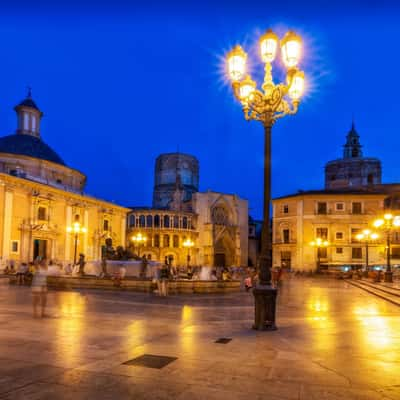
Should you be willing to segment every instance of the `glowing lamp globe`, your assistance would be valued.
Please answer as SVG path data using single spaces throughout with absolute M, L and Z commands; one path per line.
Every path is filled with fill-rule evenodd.
M 245 73 L 246 67 L 246 63 L 247 55 L 244 51 L 240 45 L 237 45 L 229 52 L 227 57 L 228 71 L 229 76 L 232 81 L 238 81 L 242 79 Z
M 301 71 L 296 71 L 292 77 L 291 80 L 288 92 L 289 95 L 292 100 L 299 100 L 303 94 L 304 92 L 304 73 Z
M 267 63 L 271 63 L 275 58 L 279 40 L 278 36 L 270 29 L 260 38 L 260 52 L 262 60 Z
M 249 77 L 251 76 L 246 76 L 246 78 L 240 83 L 239 92 L 239 96 L 242 101 L 246 101 L 254 91 L 256 87 L 256 83 Z
M 299 62 L 301 56 L 302 42 L 301 37 L 292 31 L 288 31 L 284 37 L 281 41 L 281 48 L 282 58 L 284 63 L 287 68 L 292 68 L 296 66 Z

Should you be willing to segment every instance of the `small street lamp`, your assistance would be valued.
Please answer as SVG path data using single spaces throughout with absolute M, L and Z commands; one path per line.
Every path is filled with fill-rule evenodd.
M 80 233 L 85 233 L 88 231 L 87 230 L 84 226 L 83 228 L 79 222 L 75 222 L 72 226 L 67 227 L 67 232 L 69 233 L 73 233 L 74 235 L 74 265 L 76 265 L 77 252 L 77 248 L 78 236 Z
M 384 282 L 393 282 L 393 273 L 391 269 L 391 238 L 393 230 L 400 229 L 400 216 L 394 216 L 390 213 L 386 213 L 382 218 L 375 220 L 373 224 L 376 228 L 380 228 L 384 233 L 386 237 L 386 256 L 387 262 L 386 271 L 384 277 Z
M 188 249 L 187 258 L 187 270 L 189 270 L 190 260 L 190 249 L 194 246 L 194 242 L 189 238 L 183 242 L 183 246 Z
M 272 126 L 276 120 L 290 114 L 296 114 L 304 88 L 304 73 L 297 68 L 301 56 L 302 40 L 298 35 L 291 31 L 287 32 L 280 42 L 278 36 L 269 29 L 260 39 L 259 43 L 261 60 L 265 63 L 265 70 L 264 81 L 259 91 L 256 87 L 256 83 L 246 72 L 246 65 L 247 55 L 241 46 L 237 45 L 228 53 L 227 58 L 228 75 L 232 82 L 234 96 L 241 103 L 245 120 L 255 120 L 261 122 L 264 127 L 264 203 L 261 245 L 261 252 L 259 260 L 259 283 L 253 291 L 255 299 L 255 321 L 253 328 L 259 330 L 276 330 L 275 315 L 277 290 L 271 286 L 271 275 L 272 259 L 270 227 L 271 175 L 271 134 Z M 286 78 L 286 83 L 275 84 L 272 75 L 272 63 L 275 59 L 280 43 L 282 60 L 287 69 Z
M 140 257 L 140 246 L 145 244 L 147 240 L 147 237 L 143 235 L 139 232 L 138 234 L 132 236 L 131 239 L 134 244 L 137 244 L 138 248 L 138 257 Z
M 316 248 L 317 248 L 317 272 L 320 272 L 321 260 L 321 248 L 325 248 L 329 246 L 329 242 L 328 241 L 321 238 L 316 238 L 314 241 L 310 242 L 310 245 Z
M 368 229 L 364 229 L 362 232 L 356 235 L 356 239 L 361 242 L 365 242 L 366 255 L 365 257 L 366 259 L 365 276 L 368 277 L 369 263 L 369 243 L 370 243 L 378 238 L 379 236 L 378 234 Z

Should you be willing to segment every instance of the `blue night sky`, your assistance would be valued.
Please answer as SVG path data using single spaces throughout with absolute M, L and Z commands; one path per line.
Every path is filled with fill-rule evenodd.
M 42 121 L 42 138 L 61 155 L 68 165 L 88 175 L 87 193 L 125 205 L 151 205 L 155 157 L 161 153 L 179 150 L 196 156 L 200 162 L 200 188 L 236 194 L 249 200 L 250 214 L 260 218 L 262 206 L 263 130 L 259 123 L 244 121 L 240 106 L 234 99 L 223 69 L 223 55 L 237 42 L 250 51 L 256 78 L 262 77 L 262 65 L 256 51 L 258 36 L 270 26 L 281 36 L 289 27 L 302 34 L 306 45 L 301 66 L 308 78 L 308 91 L 297 115 L 280 120 L 273 129 L 273 197 L 302 190 L 323 188 L 323 167 L 328 160 L 341 157 L 346 134 L 350 127 L 353 113 L 366 156 L 377 157 L 383 161 L 383 178 L 385 182 L 400 181 L 397 150 L 400 146 L 399 94 L 400 80 L 397 75 L 399 62 L 400 13 L 394 3 L 366 2 L 332 2 L 277 2 L 281 6 L 274 7 L 268 2 L 213 2 L 157 3 L 149 1 L 139 7 L 118 1 L 53 6 L 39 2 L 0 7 L 0 131 L 3 136 L 15 132 L 16 120 L 13 107 L 26 96 L 26 85 L 31 85 L 34 99 L 45 115 Z M 274 71 L 282 78 L 282 64 L 277 62 Z

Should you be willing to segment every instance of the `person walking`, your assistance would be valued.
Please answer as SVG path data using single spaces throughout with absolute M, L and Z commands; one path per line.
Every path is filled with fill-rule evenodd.
M 38 310 L 39 302 L 41 307 L 41 317 L 46 317 L 45 310 L 47 302 L 47 278 L 48 274 L 47 267 L 47 261 L 44 259 L 42 259 L 33 275 L 32 284 L 33 308 L 33 315 L 35 318 L 39 317 Z
M 163 297 L 167 297 L 168 295 L 168 290 L 169 272 L 169 268 L 167 264 L 164 264 L 160 271 L 161 287 L 161 294 Z
M 86 264 L 85 260 L 85 256 L 82 252 L 81 254 L 80 252 L 79 257 L 78 263 L 79 267 L 79 275 L 82 276 L 85 274 L 84 271 L 85 264 Z

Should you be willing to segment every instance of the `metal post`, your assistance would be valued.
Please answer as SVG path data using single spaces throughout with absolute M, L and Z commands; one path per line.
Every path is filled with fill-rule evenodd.
M 317 273 L 320 273 L 321 260 L 320 251 L 320 247 L 317 247 Z
M 76 265 L 77 249 L 78 234 L 76 233 L 75 232 L 74 248 L 74 266 Z
M 259 262 L 259 283 L 253 291 L 255 302 L 255 321 L 252 329 L 261 330 L 276 330 L 275 319 L 277 289 L 271 287 L 271 273 L 272 261 L 271 246 L 270 223 L 271 176 L 271 142 L 272 118 L 266 117 L 264 124 L 265 137 L 264 150 L 264 193 L 263 216 L 263 220 L 261 240 L 261 252 Z
M 392 230 L 388 229 L 387 234 L 387 264 L 386 271 L 384 277 L 384 281 L 387 282 L 393 282 L 393 274 L 391 270 L 391 231 Z
M 367 239 L 366 241 L 366 271 L 368 274 L 369 264 L 369 249 L 368 245 L 369 243 Z

